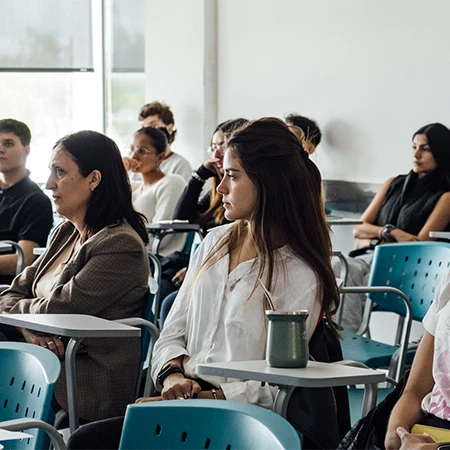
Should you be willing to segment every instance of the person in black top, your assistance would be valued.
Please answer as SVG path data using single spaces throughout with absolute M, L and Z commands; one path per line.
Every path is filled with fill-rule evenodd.
M 25 167 L 30 148 L 31 133 L 27 125 L 14 119 L 1 119 L 0 124 L 0 240 L 11 240 L 17 242 L 24 252 L 25 266 L 30 264 L 34 261 L 33 248 L 45 246 L 53 221 L 52 208 L 50 200 L 35 183 L 30 180 L 29 173 Z M 15 274 L 17 262 L 17 254 L 2 254 L 0 258 L 0 284 L 10 284 Z
M 173 219 L 182 220 L 187 220 L 191 223 L 200 223 L 203 235 L 207 233 L 209 229 L 229 222 L 224 216 L 224 210 L 222 202 L 222 196 L 215 190 L 223 177 L 222 164 L 226 141 L 232 133 L 248 123 L 247 119 L 240 118 L 226 121 L 218 125 L 213 133 L 208 151 L 211 158 L 201 165 L 192 175 L 175 208 Z M 162 325 L 169 311 L 177 292 L 183 281 L 186 273 L 189 260 L 189 255 L 177 253 L 161 261 L 163 270 L 160 295 L 163 300 L 161 308 L 161 321 Z M 211 188 L 206 194 L 202 195 L 205 183 L 211 178 Z
M 430 231 L 450 231 L 450 129 L 439 123 L 433 123 L 420 128 L 412 137 L 412 170 L 406 175 L 400 175 L 386 181 L 362 216 L 362 224 L 356 226 L 354 230 L 356 246 L 349 259 L 349 285 L 359 286 L 364 284 L 364 277 L 369 273 L 375 245 L 397 242 L 432 240 L 429 236 Z M 343 307 L 343 327 L 357 331 L 362 317 L 363 294 L 346 295 Z
M 202 232 L 204 236 L 209 229 L 225 223 L 229 223 L 224 216 L 224 209 L 222 203 L 222 196 L 215 190 L 223 177 L 223 170 L 222 165 L 226 142 L 226 140 L 231 133 L 249 122 L 245 119 L 240 118 L 221 123 L 216 128 L 213 133 L 208 151 L 211 158 L 201 165 L 192 175 L 192 177 L 181 196 L 176 206 L 173 219 L 187 220 L 191 223 L 199 223 L 202 227 Z M 201 196 L 204 185 L 208 179 L 212 179 L 211 188 L 205 195 Z

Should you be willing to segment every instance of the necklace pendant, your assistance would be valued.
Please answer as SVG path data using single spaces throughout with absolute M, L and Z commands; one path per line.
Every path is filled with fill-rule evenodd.
M 236 282 L 234 282 L 230 287 L 230 292 L 231 292 L 235 289 L 236 285 Z

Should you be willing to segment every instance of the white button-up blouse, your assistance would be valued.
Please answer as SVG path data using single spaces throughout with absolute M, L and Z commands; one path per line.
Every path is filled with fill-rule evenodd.
M 183 355 L 183 367 L 187 376 L 194 378 L 199 378 L 195 371 L 196 364 L 228 361 L 253 360 L 265 359 L 265 354 L 267 331 L 264 296 L 262 289 L 259 285 L 249 300 L 248 298 L 257 280 L 258 267 L 254 260 L 242 262 L 229 274 L 229 254 L 222 258 L 196 279 L 197 273 L 202 263 L 231 225 L 231 224 L 212 229 L 197 250 L 191 261 L 185 280 L 166 320 L 165 326 L 154 348 L 152 362 L 152 376 L 155 382 L 158 373 L 167 361 Z M 294 255 L 289 246 L 285 245 L 277 251 L 273 285 L 271 291 L 276 301 L 276 310 L 296 310 L 305 309 L 309 311 L 307 326 L 308 340 L 312 336 L 321 312 L 321 306 L 317 291 L 317 281 L 314 273 L 302 259 Z M 254 381 L 238 381 L 233 379 L 201 375 L 202 379 L 222 389 L 227 399 L 252 403 L 271 409 L 277 389 Z

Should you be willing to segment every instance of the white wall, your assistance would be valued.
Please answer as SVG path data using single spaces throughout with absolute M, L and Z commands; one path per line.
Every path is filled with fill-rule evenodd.
M 447 21 L 450 16 L 450 1 L 376 0 L 219 0 L 219 119 L 242 115 L 254 118 L 264 115 L 283 115 L 293 111 L 316 118 L 326 134 L 317 154 L 317 161 L 325 178 L 355 181 L 383 182 L 387 177 L 410 170 L 410 142 L 413 132 L 426 123 L 437 121 L 450 125 L 449 81 L 450 77 L 450 28 Z
M 447 21 L 450 16 L 450 1 L 444 0 L 217 0 L 217 32 L 213 20 L 215 12 L 207 10 L 216 0 L 148 0 L 147 73 L 147 100 L 164 99 L 173 106 L 179 127 L 180 144 L 184 144 L 192 161 L 200 162 L 204 155 L 207 138 L 215 122 L 239 116 L 257 118 L 265 115 L 282 116 L 292 111 L 315 118 L 324 131 L 324 140 L 315 156 L 324 178 L 381 183 L 390 176 L 410 170 L 410 142 L 412 134 L 421 126 L 436 121 L 450 125 L 449 81 L 450 77 L 450 28 Z M 216 33 L 218 54 L 214 54 Z M 217 69 L 217 91 L 214 82 Z
M 146 101 L 163 101 L 169 104 L 174 114 L 178 133 L 173 149 L 189 159 L 195 168 L 203 162 L 206 148 L 209 144 L 209 136 L 216 123 L 216 78 L 215 71 L 216 65 L 215 1 L 207 0 L 146 0 Z

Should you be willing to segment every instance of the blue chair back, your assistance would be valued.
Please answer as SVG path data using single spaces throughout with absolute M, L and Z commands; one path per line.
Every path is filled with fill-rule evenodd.
M 244 449 L 266 450 L 297 449 L 301 448 L 299 437 L 294 428 L 284 419 L 276 413 L 254 405 L 240 402 L 196 399 L 197 400 L 178 400 L 129 405 L 126 412 L 125 420 L 119 449 L 125 450 L 150 449 L 219 449 L 223 450 Z
M 56 356 L 48 350 L 39 346 L 26 343 L 6 342 L 0 342 L 0 421 L 22 418 L 29 418 L 40 419 L 52 425 L 54 418 L 54 414 L 51 407 L 54 385 L 60 375 L 60 362 Z M 33 450 L 49 448 L 49 441 L 44 431 L 33 429 L 25 432 L 32 434 L 33 438 L 1 442 L 6 450 L 13 449 L 26 449 Z
M 191 251 L 191 250 L 194 240 L 196 233 L 197 232 L 192 231 L 187 233 L 185 244 L 183 249 L 182 252 L 185 253 L 189 254 Z
M 155 294 L 152 294 L 149 289 L 145 296 L 144 302 L 144 306 L 142 316 L 142 318 L 152 323 L 156 320 L 152 310 Z M 145 363 L 148 353 L 148 351 L 151 339 L 150 333 L 146 327 L 141 327 L 142 331 L 141 338 L 141 361 Z
M 450 243 L 425 241 L 421 242 L 395 243 L 387 245 L 380 245 L 376 247 L 368 286 L 388 286 L 400 289 L 411 301 L 413 319 L 421 321 L 425 315 L 434 299 L 436 288 L 443 276 L 450 268 Z M 392 311 L 402 316 L 406 315 L 406 309 L 403 303 L 394 293 L 370 293 L 369 299 L 377 304 L 377 310 Z

